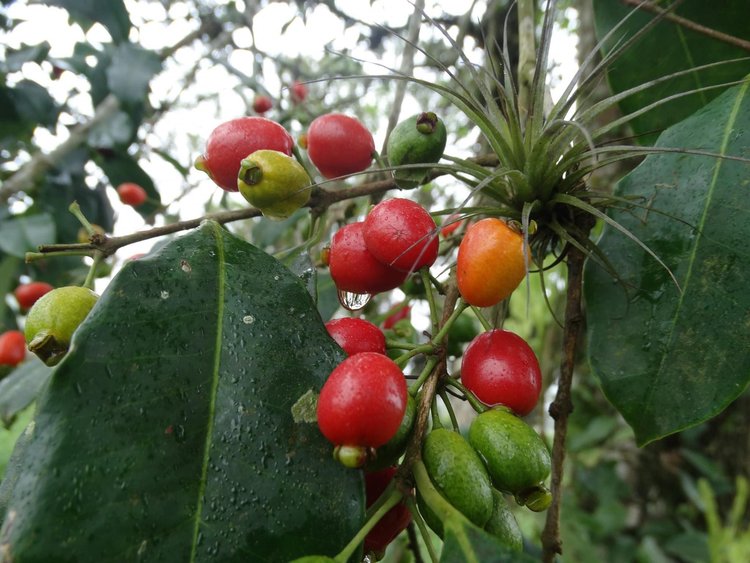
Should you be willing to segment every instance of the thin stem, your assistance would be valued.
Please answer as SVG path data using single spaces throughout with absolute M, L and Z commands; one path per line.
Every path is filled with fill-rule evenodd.
M 444 389 L 440 391 L 439 390 L 438 394 L 443 402 L 448 413 L 453 428 L 456 432 L 460 432 L 460 427 L 451 403 L 449 398 L 447 394 Z
M 402 500 L 402 493 L 398 488 L 394 488 L 385 498 L 380 505 L 354 537 L 334 559 L 338 562 L 342 563 L 346 563 L 357 548 L 364 540 L 367 535 L 383 516 L 392 508 Z
M 463 395 L 475 411 L 480 414 L 489 408 L 481 402 L 472 392 L 467 389 L 454 377 L 446 377 L 444 381 L 448 385 L 458 389 Z
M 420 374 L 415 382 L 411 385 L 409 389 L 409 393 L 414 397 L 426 379 L 432 372 L 432 371 L 439 361 L 436 357 L 432 356 L 427 361 L 424 368 Z
M 436 563 L 439 561 L 439 557 L 431 541 L 430 533 L 424 520 L 418 510 L 415 502 L 413 498 L 406 498 L 406 504 L 412 515 L 413 520 L 418 528 L 425 544 L 432 563 Z M 414 545 L 416 551 L 416 544 L 415 546 Z
M 571 246 L 568 253 L 567 262 L 568 269 L 565 320 L 563 336 L 563 355 L 556 397 L 550 406 L 549 412 L 554 421 L 554 437 L 552 451 L 552 475 L 551 480 L 552 502 L 547 512 L 545 526 L 542 533 L 543 559 L 544 563 L 552 563 L 555 559 L 555 554 L 562 554 L 562 542 L 560 536 L 560 512 L 562 497 L 563 466 L 565 458 L 565 446 L 568 418 L 573 409 L 571 394 L 572 379 L 575 365 L 577 347 L 583 326 L 582 296 L 583 267 L 586 255 L 575 246 Z
M 96 252 L 93 258 L 93 262 L 87 274 L 87 276 L 83 284 L 83 287 L 93 290 L 94 286 L 94 282 L 99 265 L 104 257 L 101 252 Z
M 437 334 L 439 325 L 438 320 L 438 310 L 434 294 L 432 290 L 430 277 L 428 268 L 424 267 L 419 271 L 423 284 L 426 290 L 426 294 L 430 310 L 430 316 L 432 327 L 432 335 Z

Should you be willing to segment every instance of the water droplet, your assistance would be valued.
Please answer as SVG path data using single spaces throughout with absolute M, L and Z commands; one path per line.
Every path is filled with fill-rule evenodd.
M 338 299 L 342 307 L 350 311 L 356 311 L 364 307 L 370 300 L 372 296 L 371 294 L 361 294 L 338 290 L 337 293 Z
M 169 292 L 165 290 L 162 290 L 160 294 L 161 299 L 165 299 L 169 298 Z
M 180 263 L 181 270 L 186 273 L 191 273 L 192 269 L 188 261 L 184 260 L 183 259 Z
M 255 317 L 252 315 L 248 314 L 243 317 L 243 319 L 242 319 L 245 324 L 251 324 L 255 321 Z

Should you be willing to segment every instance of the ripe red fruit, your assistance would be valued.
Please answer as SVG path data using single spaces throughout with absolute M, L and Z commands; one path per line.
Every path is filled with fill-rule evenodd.
M 375 294 L 396 288 L 404 282 L 408 274 L 394 269 L 379 261 L 367 250 L 363 234 L 364 222 L 356 222 L 344 226 L 335 233 L 332 239 L 328 259 L 330 273 L 338 290 L 361 294 Z
M 295 80 L 292 84 L 290 88 L 290 92 L 291 98 L 294 103 L 299 103 L 303 102 L 306 98 L 308 93 L 308 89 L 306 85 L 298 80 Z
M 253 101 L 253 109 L 257 114 L 262 114 L 268 111 L 272 108 L 273 104 L 271 99 L 267 96 L 261 94 L 256 96 Z
M 370 166 L 375 150 L 374 140 L 368 129 L 358 119 L 339 113 L 328 113 L 314 119 L 310 125 L 307 134 L 307 148 L 309 158 L 325 178 L 331 178 L 351 174 L 365 170 Z
M 23 333 L 16 330 L 9 330 L 0 335 L 0 365 L 6 365 L 15 366 L 24 360 L 26 352 L 26 341 Z
M 395 324 L 399 321 L 410 317 L 411 307 L 408 305 L 403 305 L 403 306 L 387 317 L 384 321 L 382 325 L 384 329 L 389 329 L 393 328 Z
M 345 317 L 331 320 L 325 323 L 326 328 L 329 334 L 346 353 L 349 357 L 362 352 L 373 352 L 382 354 L 386 354 L 386 340 L 384 335 L 378 327 L 369 321 L 359 318 Z
M 380 555 L 395 538 L 408 526 L 412 519 L 411 513 L 405 503 L 401 502 L 389 510 L 368 533 L 364 541 L 364 553 L 374 552 Z M 369 508 L 382 494 L 393 479 L 397 469 L 396 467 L 390 467 L 377 471 L 365 473 L 366 508 Z
M 218 186 L 227 191 L 238 192 L 237 179 L 243 159 L 258 150 L 264 149 L 275 150 L 291 156 L 294 143 L 293 139 L 283 126 L 269 119 L 259 116 L 249 116 L 231 120 L 216 127 L 208 137 L 205 152 L 195 160 L 195 166 L 200 170 L 205 171 Z
M 542 379 L 540 367 L 535 353 L 525 340 L 513 332 L 499 329 L 495 329 L 480 334 L 469 344 L 463 355 L 461 371 L 461 379 L 465 387 L 475 394 L 479 400 L 488 405 L 505 405 L 521 417 L 532 411 L 541 393 Z
M 364 352 L 348 357 L 334 369 L 321 389 L 317 407 L 317 422 L 322 433 L 330 442 L 338 446 L 353 446 L 371 448 L 382 446 L 396 434 L 406 409 L 408 391 L 404 376 L 399 367 L 387 356 L 372 352 Z
M 443 222 L 440 233 L 443 238 L 447 238 L 460 227 L 464 220 L 457 215 L 449 215 Z
M 145 189 L 141 186 L 135 183 L 130 182 L 126 182 L 119 185 L 116 190 L 122 203 L 135 207 L 142 205 L 148 199 L 148 195 Z
M 51 284 L 40 281 L 37 281 L 19 285 L 14 291 L 14 295 L 18 303 L 21 310 L 26 310 L 31 308 L 37 300 L 54 288 Z
M 437 258 L 439 245 L 436 224 L 426 209 L 414 201 L 400 198 L 394 198 L 380 202 L 373 208 L 364 221 L 364 237 L 367 250 L 380 261 L 400 271 L 411 272 L 433 264 Z

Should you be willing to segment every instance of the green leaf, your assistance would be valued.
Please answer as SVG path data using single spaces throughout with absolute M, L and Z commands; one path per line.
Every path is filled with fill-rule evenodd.
M 653 79 L 714 62 L 746 57 L 748 53 L 743 49 L 669 21 L 661 21 L 608 67 L 608 78 L 613 92 L 618 93 Z M 745 61 L 718 66 L 680 76 L 622 100 L 620 107 L 627 114 L 674 94 L 712 85 L 717 85 L 740 80 L 750 71 L 750 59 Z M 746 24 L 747 0 L 724 0 L 720 9 L 713 3 L 702 0 L 685 0 L 675 9 L 677 15 L 741 39 L 750 40 L 750 27 Z M 720 94 L 722 89 L 698 93 L 675 100 L 634 119 L 630 123 L 640 142 L 651 145 L 659 132 L 687 117 Z M 601 39 L 634 8 L 616 0 L 594 0 L 596 34 Z M 655 15 L 642 9 L 625 23 L 621 33 L 616 33 L 603 51 L 607 52 L 642 29 Z
M 5 552 L 15 560 L 138 561 L 287 561 L 308 553 L 335 554 L 354 536 L 364 520 L 364 495 L 361 472 L 345 469 L 332 459 L 331 448 L 314 424 L 293 423 L 291 406 L 310 389 L 317 391 L 343 355 L 326 330 L 302 282 L 276 260 L 211 222 L 169 243 L 158 252 L 125 265 L 74 336 L 70 353 L 56 368 L 38 409 L 2 529 Z
M 110 91 L 122 101 L 131 104 L 142 104 L 147 94 L 151 78 L 161 70 L 161 62 L 156 53 L 130 43 L 123 43 L 116 48 L 112 55 L 111 63 L 107 69 L 107 80 Z
M 464 518 L 451 515 L 443 522 L 445 532 L 443 548 L 441 554 L 440 563 L 530 563 L 538 560 L 528 555 L 511 550 L 498 539 L 473 524 Z
M 55 224 L 52 216 L 46 213 L 35 213 L 16 216 L 0 221 L 0 248 L 6 253 L 22 259 L 27 251 L 35 251 L 39 245 L 54 242 L 55 238 Z
M 15 369 L 6 377 L 0 381 L 0 420 L 5 428 L 9 428 L 19 413 L 33 402 L 49 379 L 52 370 L 33 354 L 27 354 L 27 359 Z
M 128 13 L 123 0 L 109 0 L 105 2 L 94 0 L 44 0 L 46 4 L 65 8 L 69 13 L 72 19 L 80 24 L 85 30 L 89 29 L 94 22 L 99 22 L 108 30 L 114 42 L 118 43 L 127 40 L 131 25 Z
M 28 62 L 35 62 L 39 63 L 45 59 L 50 49 L 50 45 L 46 40 L 36 45 L 24 45 L 19 49 L 7 49 L 6 55 L 4 61 L 0 62 L 0 68 L 2 68 L 2 72 L 7 73 L 20 71 L 23 65 Z
M 649 205 L 644 209 L 614 212 L 610 216 L 635 235 L 662 259 L 674 274 L 682 289 L 680 293 L 666 270 L 643 249 L 609 225 L 605 227 L 599 246 L 615 267 L 624 284 L 618 285 L 602 268 L 589 261 L 585 281 L 591 364 L 608 398 L 632 426 L 641 445 L 709 419 L 718 413 L 743 392 L 750 380 L 750 299 L 747 289 L 750 277 L 747 242 L 750 231 L 746 199 L 750 185 L 750 163 L 688 154 L 664 153 L 650 157 L 621 181 L 616 192 L 622 196 L 640 196 Z M 723 155 L 748 156 L 746 147 L 750 146 L 750 81 L 731 89 L 693 116 L 664 132 L 657 146 L 695 148 Z

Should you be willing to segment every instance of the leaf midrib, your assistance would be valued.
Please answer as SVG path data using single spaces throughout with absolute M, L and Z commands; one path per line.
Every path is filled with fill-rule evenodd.
M 196 556 L 207 478 L 215 415 L 215 407 L 217 392 L 221 357 L 224 307 L 225 265 L 224 247 L 219 224 L 211 222 L 210 225 L 216 241 L 218 273 L 217 279 L 218 283 L 217 294 L 217 324 L 214 360 L 210 397 L 207 428 L 203 456 L 194 520 L 190 557 L 189 562 L 194 563 Z
M 692 249 L 688 262 L 688 267 L 684 281 L 683 289 L 679 296 L 677 306 L 674 314 L 665 348 L 665 353 L 663 354 L 653 381 L 649 388 L 645 402 L 646 410 L 651 410 L 653 396 L 655 392 L 657 381 L 664 372 L 664 366 L 675 335 L 677 324 L 680 317 L 684 301 L 692 276 L 698 249 L 703 238 L 703 228 L 706 223 L 713 196 L 723 161 L 719 158 L 715 167 L 701 218 L 696 228 L 697 233 L 696 242 Z M 750 85 L 750 81 L 746 81 L 740 88 L 726 123 L 719 153 L 723 157 L 726 153 L 731 131 L 739 113 L 739 109 Z

